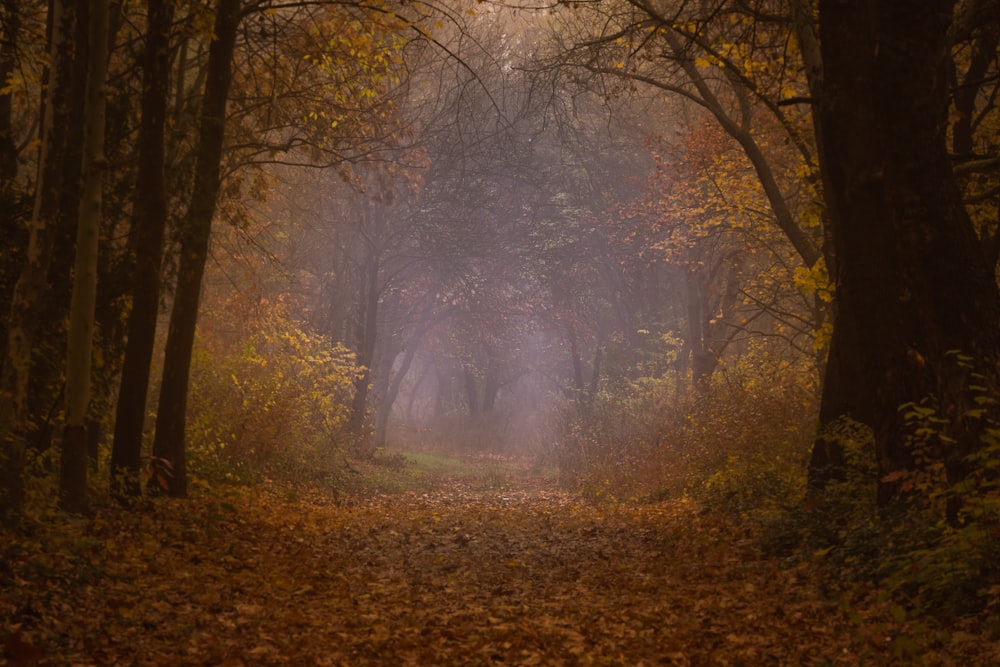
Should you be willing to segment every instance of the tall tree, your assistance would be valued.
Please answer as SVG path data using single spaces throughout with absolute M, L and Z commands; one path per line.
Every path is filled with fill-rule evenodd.
M 822 407 L 826 419 L 846 414 L 874 429 L 880 479 L 880 499 L 884 504 L 899 493 L 896 473 L 913 467 L 901 405 L 935 399 L 938 413 L 948 421 L 934 445 L 953 482 L 965 474 L 968 454 L 979 449 L 982 420 L 977 418 L 974 384 L 997 391 L 1000 354 L 1000 300 L 992 267 L 986 259 L 962 202 L 947 151 L 949 33 L 955 0 L 819 0 L 819 36 L 822 64 L 813 74 L 814 113 L 827 203 L 837 262 L 837 310 Z
M 72 1 L 52 0 L 49 17 L 49 62 L 44 97 L 38 170 L 26 262 L 16 283 L 8 317 L 8 332 L 0 379 L 0 436 L 3 440 L 0 452 L 0 504 L 6 520 L 17 520 L 24 501 L 23 467 L 24 463 L 28 390 L 34 336 L 38 328 L 57 225 L 59 195 L 65 188 L 63 182 L 69 108 L 72 65 L 75 54 L 74 32 L 76 15 Z
M 153 478 L 168 480 L 168 493 L 182 498 L 187 492 L 185 437 L 185 419 L 192 350 L 199 305 L 202 279 L 207 258 L 211 228 L 221 181 L 221 162 L 225 129 L 226 108 L 232 76 L 232 64 L 237 32 L 241 17 L 241 0 L 218 0 L 212 42 L 210 47 L 200 121 L 200 130 L 193 187 L 187 213 L 182 224 L 182 243 L 174 299 L 165 351 L 164 369 L 159 398 L 153 453 L 155 460 L 166 467 L 163 475 Z
M 147 0 L 147 26 L 142 91 L 142 118 L 139 133 L 139 161 L 133 217 L 135 232 L 135 269 L 128 334 L 117 406 L 111 461 L 111 481 L 113 494 L 121 499 L 139 494 L 142 434 L 159 304 L 161 267 L 164 235 L 168 216 L 165 177 L 165 119 L 169 100 L 170 50 L 169 40 L 174 4 L 172 0 Z
M 102 210 L 102 177 L 108 164 L 104 154 L 105 88 L 109 34 L 109 13 L 108 0 L 92 0 L 89 7 L 88 22 L 88 45 L 83 147 L 83 188 L 79 206 L 73 286 L 70 315 L 66 371 L 66 423 L 62 443 L 60 486 L 60 505 L 66 511 L 85 513 L 87 506 L 87 420 L 90 398 L 92 351 L 97 282 L 99 240 Z

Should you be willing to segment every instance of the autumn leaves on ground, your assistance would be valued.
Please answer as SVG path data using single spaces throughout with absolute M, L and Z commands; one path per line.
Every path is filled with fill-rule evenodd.
M 595 503 L 560 489 L 553 479 L 514 463 L 468 464 L 446 476 L 420 477 L 412 462 L 405 471 L 410 486 L 346 497 L 270 483 L 227 489 L 200 487 L 190 500 L 155 499 L 140 513 L 104 506 L 89 521 L 38 523 L 28 535 L 3 544 L 1 604 L 7 665 L 142 665 L 685 665 L 912 664 L 985 664 L 999 654 L 984 636 L 893 616 L 891 605 L 838 588 L 813 565 L 763 556 L 753 530 L 686 499 L 639 503 Z

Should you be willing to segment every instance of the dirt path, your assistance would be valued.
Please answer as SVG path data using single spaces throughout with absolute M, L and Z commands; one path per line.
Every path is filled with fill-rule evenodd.
M 805 571 L 789 571 L 757 557 L 750 544 L 726 526 L 682 502 L 640 506 L 596 507 L 537 483 L 518 491 L 474 492 L 457 481 L 434 493 L 393 495 L 344 509 L 322 499 L 259 491 L 228 500 L 163 501 L 143 516 L 110 511 L 96 520 L 65 561 L 46 560 L 45 547 L 24 545 L 24 572 L 14 572 L 15 585 L 4 589 L 0 617 L 10 614 L 17 643 L 8 652 L 15 658 L 44 650 L 43 664 L 150 665 L 765 665 L 888 664 L 893 630 L 850 616 L 824 599 Z

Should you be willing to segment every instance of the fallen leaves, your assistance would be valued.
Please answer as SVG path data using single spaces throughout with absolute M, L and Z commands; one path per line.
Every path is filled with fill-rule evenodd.
M 320 495 L 294 499 L 263 486 L 224 500 L 207 496 L 186 501 L 158 500 L 142 515 L 106 508 L 87 526 L 45 525 L 5 546 L 0 607 L 8 664 L 431 665 L 718 665 L 891 663 L 892 647 L 884 638 L 906 628 L 867 625 L 877 611 L 838 606 L 825 597 L 808 570 L 783 569 L 780 563 L 762 559 L 733 527 L 684 501 L 647 505 L 594 506 L 554 489 L 538 486 L 484 493 L 455 482 L 434 493 L 382 496 L 351 507 L 336 506 Z M 990 647 L 964 632 L 954 664 L 973 662 Z M 938 651 L 936 665 L 951 661 L 946 647 Z

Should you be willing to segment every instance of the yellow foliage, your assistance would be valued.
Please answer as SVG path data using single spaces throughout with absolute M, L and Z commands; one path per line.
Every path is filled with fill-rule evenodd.
M 262 465 L 277 464 L 295 471 L 316 469 L 335 448 L 336 437 L 347 419 L 354 383 L 360 372 L 351 352 L 321 336 L 303 330 L 298 324 L 273 313 L 263 322 L 258 330 L 242 340 L 211 351 L 199 340 L 194 361 L 189 434 L 195 467 L 200 463 L 206 473 L 225 476 L 258 469 Z
M 795 269 L 794 276 L 795 285 L 805 294 L 818 296 L 823 302 L 828 303 L 832 302 L 834 294 L 834 287 L 830 281 L 824 258 L 820 258 L 812 267 L 805 267 L 801 266 Z

